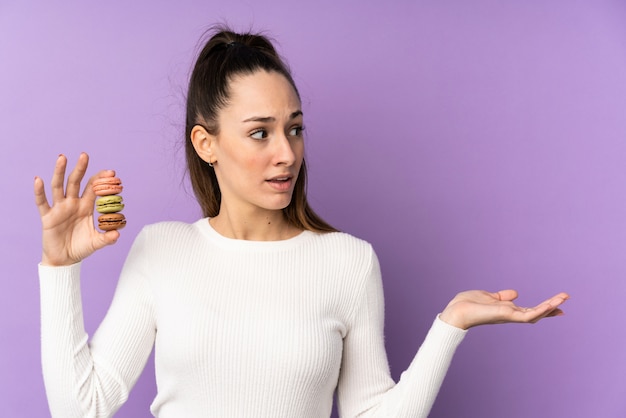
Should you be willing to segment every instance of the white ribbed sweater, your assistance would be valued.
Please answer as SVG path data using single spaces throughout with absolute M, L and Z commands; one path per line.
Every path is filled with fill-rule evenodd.
M 259 242 L 228 239 L 218 234 L 204 218 L 192 224 L 169 222 L 147 226 L 138 236 L 125 263 L 111 307 L 90 342 L 84 330 L 79 282 L 80 264 L 67 267 L 39 267 L 42 317 L 42 362 L 48 400 L 53 417 L 109 417 L 122 405 L 144 366 L 154 345 L 158 392 L 150 408 L 153 415 L 163 418 L 226 417 L 330 417 L 334 389 L 338 388 L 338 404 L 341 417 L 425 417 L 429 413 L 453 355 L 465 332 L 436 319 L 420 350 L 397 384 L 390 378 L 383 338 L 383 295 L 379 265 L 371 245 L 344 233 L 319 234 L 307 231 L 286 241 Z

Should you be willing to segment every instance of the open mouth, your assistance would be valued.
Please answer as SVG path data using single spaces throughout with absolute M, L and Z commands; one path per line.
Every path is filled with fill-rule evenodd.
M 293 182 L 293 177 L 289 176 L 285 176 L 283 177 L 277 177 L 269 179 L 267 181 L 273 188 L 279 191 L 285 191 L 290 189 Z
M 282 183 L 289 181 L 292 178 L 290 177 L 283 177 L 279 178 L 276 178 L 268 180 L 269 182 Z

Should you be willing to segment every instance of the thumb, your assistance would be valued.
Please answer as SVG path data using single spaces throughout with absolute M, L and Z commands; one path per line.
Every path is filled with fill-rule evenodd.
M 517 291 L 510 289 L 506 289 L 508 290 L 501 290 L 495 294 L 501 301 L 511 301 L 515 300 L 518 296 L 518 295 Z
M 102 248 L 106 246 L 115 244 L 120 236 L 119 231 L 115 230 L 110 230 L 112 231 L 107 231 L 103 233 L 99 233 L 95 244 L 96 250 Z

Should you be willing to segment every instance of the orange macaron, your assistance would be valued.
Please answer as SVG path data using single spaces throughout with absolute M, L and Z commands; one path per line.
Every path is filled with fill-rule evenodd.
M 122 192 L 123 188 L 122 183 L 120 179 L 116 177 L 102 177 L 94 180 L 92 184 L 92 188 L 94 192 L 97 196 L 104 196 L 118 194 Z

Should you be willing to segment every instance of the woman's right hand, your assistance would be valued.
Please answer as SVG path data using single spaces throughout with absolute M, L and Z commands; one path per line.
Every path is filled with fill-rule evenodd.
M 41 178 L 35 177 L 34 187 L 35 201 L 41 217 L 42 225 L 42 240 L 43 250 L 41 264 L 51 266 L 66 266 L 79 262 L 97 250 L 107 245 L 114 244 L 120 235 L 117 230 L 102 232 L 97 231 L 94 225 L 94 210 L 95 196 L 91 184 L 97 178 L 115 176 L 115 172 L 111 170 L 100 172 L 91 178 L 85 187 L 84 192 L 80 195 L 80 184 L 87 170 L 89 157 L 86 153 L 81 153 L 75 167 L 70 174 L 65 185 L 65 175 L 67 164 L 67 158 L 61 154 L 57 160 L 51 183 L 52 199 L 52 206 L 50 206 L 45 193 L 44 183 Z

